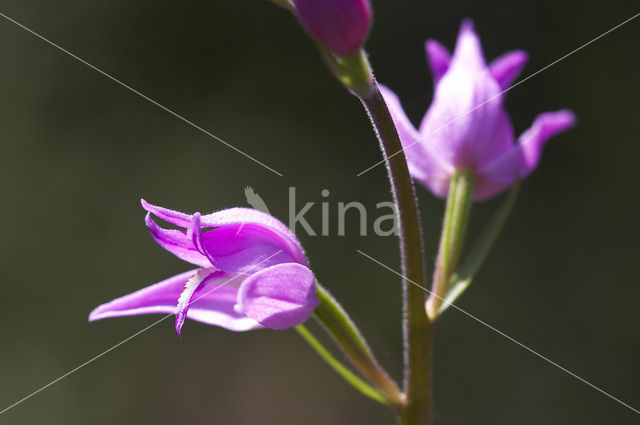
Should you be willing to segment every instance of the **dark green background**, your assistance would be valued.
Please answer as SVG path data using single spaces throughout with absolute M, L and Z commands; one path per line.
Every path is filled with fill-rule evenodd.
M 287 187 L 296 186 L 299 202 L 321 201 L 320 190 L 327 188 L 334 220 L 338 201 L 361 201 L 371 208 L 390 197 L 383 166 L 359 178 L 354 175 L 380 159 L 377 144 L 361 106 L 326 73 L 311 43 L 289 14 L 263 0 L 133 1 L 129 0 L 58 1 L 4 0 L 1 11 L 285 174 L 276 176 L 0 17 L 0 187 L 1 203 L 0 410 L 155 321 L 150 316 L 86 323 L 89 310 L 101 303 L 187 269 L 187 265 L 155 245 L 145 228 L 139 197 L 181 210 L 203 212 L 244 204 L 243 187 L 251 184 L 280 219 L 287 219 Z M 487 264 L 458 305 L 639 409 L 640 355 L 638 257 L 638 159 L 639 153 L 638 82 L 640 19 L 630 23 L 511 91 L 506 104 L 519 133 L 527 127 L 537 113 L 569 106 L 581 118 L 579 127 L 549 143 L 538 171 L 526 181 L 516 209 Z M 1 416 L 1 424 L 392 424 L 392 413 L 349 388 L 291 331 L 236 334 L 190 321 L 179 340 L 169 319 Z M 379 79 L 399 92 L 412 119 L 419 120 L 433 93 L 422 47 L 431 36 L 452 47 L 461 18 L 474 17 L 489 59 L 515 47 L 530 51 L 531 61 L 524 75 L 534 72 L 638 12 L 636 1 L 378 1 L 374 1 L 375 23 L 367 48 Z M 434 389 L 436 424 L 638 424 L 638 415 L 454 310 L 444 316 L 436 332 Z M 301 237 L 316 273 L 353 315 L 385 366 L 398 378 L 401 366 L 400 285 L 397 277 L 354 252 L 357 248 L 398 268 L 395 239 L 358 236 L 353 226 L 347 237 Z M 435 254 L 443 203 L 418 187 L 430 265 Z M 476 206 L 471 224 L 473 236 L 500 202 L 493 200 Z M 319 227 L 318 205 L 308 217 Z

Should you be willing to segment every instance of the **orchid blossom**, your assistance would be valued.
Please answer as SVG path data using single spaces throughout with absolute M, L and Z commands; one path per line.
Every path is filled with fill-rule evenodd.
M 425 47 L 435 86 L 434 99 L 417 130 L 405 113 L 397 96 L 388 87 L 380 86 L 400 137 L 412 176 L 438 197 L 447 197 L 451 177 L 457 172 L 472 172 L 475 176 L 474 200 L 483 200 L 496 195 L 513 185 L 515 181 L 526 177 L 536 168 L 544 145 L 550 138 L 574 125 L 576 119 L 573 113 L 567 109 L 539 114 L 529 129 L 522 133 L 516 143 L 512 125 L 503 105 L 504 93 L 518 76 L 528 60 L 528 55 L 523 51 L 514 51 L 504 54 L 487 65 L 484 58 L 480 41 L 470 20 L 465 20 L 461 27 L 453 56 L 436 40 L 428 40 Z
M 179 334 L 186 318 L 236 331 L 244 331 L 261 328 L 282 329 L 303 323 L 318 304 L 315 291 L 316 280 L 309 267 L 300 243 L 284 224 L 264 213 L 247 208 L 232 208 L 201 216 L 198 212 L 191 215 L 152 205 L 142 200 L 143 208 L 148 211 L 145 221 L 152 236 L 158 244 L 184 261 L 197 265 L 199 268 L 182 273 L 98 307 L 90 315 L 89 320 L 93 321 L 105 318 L 155 313 L 176 314 L 176 330 Z M 182 229 L 164 229 L 155 222 L 152 215 L 169 223 Z

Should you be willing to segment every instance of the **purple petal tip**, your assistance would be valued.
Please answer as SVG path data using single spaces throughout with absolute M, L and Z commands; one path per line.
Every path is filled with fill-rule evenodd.
M 439 42 L 433 39 L 427 39 L 425 42 L 425 49 L 428 51 L 432 50 L 439 47 Z
M 475 33 L 475 26 L 474 21 L 470 18 L 466 18 L 462 21 L 460 29 L 460 33 L 472 32 Z
M 436 56 L 441 56 L 450 55 L 446 49 L 443 45 L 436 40 L 432 39 L 427 39 L 425 42 L 425 50 L 429 56 L 438 55 Z
M 520 60 L 526 62 L 528 62 L 529 58 L 529 53 L 523 50 L 518 50 L 514 52 L 514 55 L 517 55 Z
M 559 119 L 563 120 L 567 124 L 568 128 L 577 126 L 579 122 L 577 115 L 572 111 L 568 109 L 563 109 L 557 112 L 560 114 Z
M 97 313 L 98 308 L 96 308 L 89 314 L 88 318 L 88 322 L 92 322 L 96 321 L 100 319 L 98 312 Z
M 551 130 L 553 134 L 565 131 L 576 126 L 578 123 L 578 119 L 575 113 L 568 109 L 562 109 L 554 112 L 548 112 L 540 114 L 536 119 L 536 123 L 543 123 L 545 127 Z

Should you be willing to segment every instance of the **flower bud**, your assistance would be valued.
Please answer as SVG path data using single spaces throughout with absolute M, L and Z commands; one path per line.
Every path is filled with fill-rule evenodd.
M 333 53 L 340 56 L 346 56 L 355 52 L 361 47 L 365 40 L 370 26 L 372 12 L 369 0 L 293 0 L 296 12 L 303 26 L 309 34 Z

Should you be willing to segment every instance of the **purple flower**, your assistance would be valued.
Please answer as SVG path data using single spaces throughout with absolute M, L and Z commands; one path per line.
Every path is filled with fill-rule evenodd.
M 90 321 L 113 317 L 155 313 L 176 314 L 176 330 L 179 334 L 186 318 L 236 331 L 243 331 L 261 328 L 281 329 L 297 325 L 305 321 L 318 304 L 315 292 L 315 279 L 310 269 L 299 241 L 283 223 L 264 213 L 247 208 L 233 208 L 202 216 L 198 213 L 190 215 L 152 205 L 142 199 L 142 206 L 147 211 L 146 224 L 156 242 L 181 259 L 199 267 L 99 306 L 89 316 Z M 156 217 L 182 229 L 164 229 L 152 219 L 152 214 Z
M 332 52 L 341 56 L 345 56 L 355 52 L 361 47 L 367 37 L 372 15 L 371 7 L 368 0 L 293 0 L 296 12 L 302 24 L 312 37 L 316 39 Z
M 417 131 L 404 112 L 397 96 L 385 86 L 380 88 L 390 110 L 404 148 L 411 174 L 437 196 L 447 197 L 450 176 L 458 170 L 473 171 L 476 178 L 474 194 L 474 200 L 487 199 L 501 192 L 512 185 L 517 178 L 524 178 L 534 170 L 539 161 L 543 146 L 550 137 L 574 125 L 576 118 L 570 110 L 562 110 L 538 115 L 529 129 L 522 133 L 516 143 L 511 122 L 503 107 L 503 92 L 517 77 L 528 60 L 528 55 L 521 50 L 507 53 L 486 65 L 479 39 L 470 20 L 466 20 L 462 24 L 453 56 L 438 41 L 428 40 L 425 47 L 435 86 L 434 99 Z

